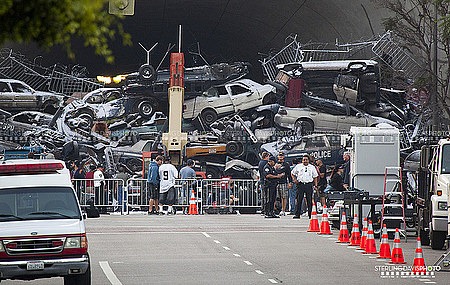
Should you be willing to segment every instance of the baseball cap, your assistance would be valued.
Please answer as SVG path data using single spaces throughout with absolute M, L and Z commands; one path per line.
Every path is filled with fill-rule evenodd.
M 280 152 L 279 151 L 278 156 L 284 156 L 285 155 L 284 152 Z
M 269 161 L 272 161 L 277 162 L 276 158 L 274 156 L 270 156 L 269 159 Z

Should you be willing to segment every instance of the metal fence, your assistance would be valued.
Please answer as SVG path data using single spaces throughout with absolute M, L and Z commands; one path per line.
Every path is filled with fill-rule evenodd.
M 250 212 L 256 212 L 261 206 L 261 193 L 257 182 L 253 180 L 213 179 L 176 179 L 175 183 L 176 195 L 176 200 L 173 207 L 176 212 L 180 211 L 187 215 L 190 203 L 196 203 L 199 213 L 234 213 L 238 211 L 246 210 Z M 102 180 L 88 179 L 73 179 L 73 184 L 82 208 L 86 208 L 94 205 L 103 213 L 117 212 L 123 214 L 128 214 L 131 212 L 147 212 L 150 198 L 149 186 L 146 179 L 129 179 L 125 181 L 118 179 L 106 179 Z

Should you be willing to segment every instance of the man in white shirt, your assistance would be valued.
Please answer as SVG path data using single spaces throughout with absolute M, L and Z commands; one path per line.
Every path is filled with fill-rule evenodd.
M 104 169 L 102 165 L 98 165 L 96 170 L 94 172 L 93 177 L 94 181 L 93 181 L 95 192 L 95 204 L 98 205 L 103 205 L 107 204 L 107 200 L 106 191 L 104 190 L 104 186 L 105 180 L 103 172 Z M 105 207 L 101 207 L 101 212 L 103 213 L 107 212 Z
M 310 219 L 311 217 L 312 207 L 313 187 L 317 189 L 318 181 L 318 175 L 317 170 L 315 166 L 309 163 L 309 157 L 307 154 L 302 157 L 302 163 L 297 165 L 292 169 L 291 173 L 293 180 L 293 182 L 297 184 L 297 208 L 293 219 L 299 219 L 301 214 L 302 203 L 305 193 L 308 207 L 308 215 Z
M 173 210 L 172 206 L 175 201 L 177 195 L 175 188 L 175 181 L 178 176 L 178 172 L 176 168 L 170 163 L 170 159 L 166 157 L 164 164 L 159 167 L 160 184 L 159 209 L 159 213 L 171 214 Z M 163 205 L 168 205 L 168 210 L 165 212 L 163 212 Z

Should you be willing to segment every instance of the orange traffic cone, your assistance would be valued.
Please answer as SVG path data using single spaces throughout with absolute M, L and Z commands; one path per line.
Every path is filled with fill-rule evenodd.
M 364 218 L 363 223 L 363 227 L 360 246 L 359 250 L 365 250 L 367 237 L 367 218 Z
M 361 242 L 361 236 L 359 228 L 358 219 L 358 215 L 354 213 L 354 217 L 352 230 L 350 240 L 350 246 L 359 246 Z
M 188 214 L 191 215 L 198 215 L 198 211 L 197 206 L 195 194 L 194 190 L 192 190 L 192 194 L 191 195 L 189 209 Z
M 390 263 L 395 264 L 404 264 L 406 263 L 404 260 L 403 252 L 400 246 L 400 237 L 398 228 L 396 228 L 395 236 L 394 239 L 394 243 L 392 252 L 392 256 L 391 261 Z
M 424 260 L 420 237 L 417 238 L 417 243 L 416 248 L 414 261 L 412 269 L 415 274 L 426 273 L 425 261 Z
M 349 241 L 349 235 L 347 225 L 347 223 L 345 211 L 342 212 L 340 227 L 340 230 L 338 240 L 337 242 L 340 243 L 348 243 Z
M 364 254 L 377 254 L 376 244 L 375 242 L 373 228 L 372 222 L 373 221 L 369 220 L 367 236 L 366 245 Z
M 388 235 L 387 231 L 386 224 L 383 224 L 382 235 L 380 247 L 379 256 L 376 258 L 383 259 L 390 259 L 391 257 L 390 246 L 388 240 Z
M 330 225 L 328 220 L 327 209 L 326 205 L 324 205 L 323 208 L 322 220 L 320 226 L 320 232 L 317 234 L 324 235 L 332 235 L 332 233 L 330 229 Z
M 314 202 L 313 204 L 311 216 L 308 232 L 320 232 L 318 219 L 317 216 L 316 205 Z

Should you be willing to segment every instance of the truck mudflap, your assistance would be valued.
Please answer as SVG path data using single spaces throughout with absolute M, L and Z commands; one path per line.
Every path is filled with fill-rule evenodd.
M 80 257 L 53 259 L 32 260 L 10 261 L 0 261 L 0 280 L 8 279 L 31 280 L 41 278 L 57 276 L 65 276 L 79 274 L 84 274 L 89 268 L 89 255 L 84 255 Z

